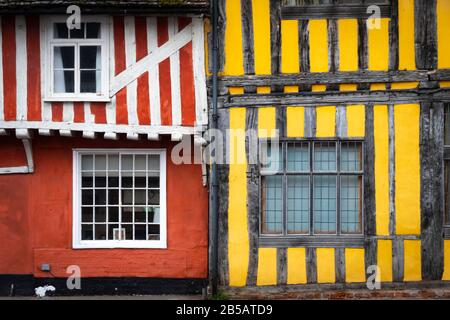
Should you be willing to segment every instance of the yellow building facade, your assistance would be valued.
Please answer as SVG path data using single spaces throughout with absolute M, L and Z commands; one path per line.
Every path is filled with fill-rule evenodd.
M 419 0 L 380 1 L 374 13 L 363 3 L 350 10 L 344 5 L 304 5 L 308 1 L 221 0 L 221 57 L 219 109 L 220 130 L 228 131 L 229 164 L 220 166 L 220 182 L 219 266 L 221 286 L 230 287 L 324 284 L 365 285 L 372 274 L 370 266 L 378 266 L 377 280 L 391 285 L 450 280 L 450 239 L 446 240 L 448 205 L 446 187 L 449 183 L 446 169 L 449 153 L 446 148 L 449 127 L 450 67 L 450 0 L 423 1 Z M 274 172 L 266 171 L 262 163 L 253 163 L 248 135 L 241 133 L 255 129 L 259 143 L 275 138 L 281 149 L 280 168 Z

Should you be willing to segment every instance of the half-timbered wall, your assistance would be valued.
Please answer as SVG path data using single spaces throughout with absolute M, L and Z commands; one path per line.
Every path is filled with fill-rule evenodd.
M 50 102 L 45 100 L 45 63 L 46 59 L 44 26 L 47 16 L 2 16 L 1 20 L 0 55 L 0 134 L 10 129 L 27 130 L 39 130 L 39 134 L 48 135 L 52 129 L 65 136 L 70 135 L 74 132 L 82 132 L 87 137 L 91 137 L 98 133 L 104 134 L 105 138 L 115 139 L 118 134 L 127 134 L 128 138 L 135 139 L 139 134 L 146 135 L 151 139 L 157 139 L 159 134 L 172 134 L 175 139 L 180 139 L 181 135 L 201 132 L 207 123 L 206 86 L 205 81 L 203 19 L 198 17 L 176 17 L 114 16 L 109 18 L 110 34 L 109 70 L 110 74 L 109 102 Z
M 219 253 L 221 284 L 230 287 L 322 283 L 366 283 L 366 267 L 376 264 L 381 268 L 381 282 L 416 282 L 424 280 L 450 280 L 450 242 L 446 240 L 444 246 L 442 165 L 444 120 L 442 102 L 450 99 L 449 85 L 450 53 L 450 0 L 392 0 L 392 13 L 381 17 L 379 28 L 369 29 L 365 15 L 334 18 L 306 17 L 296 18 L 294 14 L 285 15 L 279 0 L 223 0 L 220 21 L 223 32 L 219 42 L 223 53 L 220 78 L 219 123 L 223 130 L 259 129 L 259 138 L 268 138 L 263 134 L 277 128 L 282 139 L 363 139 L 365 147 L 364 170 L 364 238 L 359 241 L 268 241 L 259 235 L 260 207 L 258 166 L 247 163 L 220 166 L 220 244 Z M 230 141 L 230 150 L 248 159 L 250 150 L 245 137 Z

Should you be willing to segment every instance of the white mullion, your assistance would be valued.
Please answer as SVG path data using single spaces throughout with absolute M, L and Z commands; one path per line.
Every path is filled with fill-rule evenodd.
M 96 225 L 96 210 L 95 193 L 96 193 L 95 190 L 96 185 L 95 184 L 95 176 L 96 178 L 95 171 L 95 165 L 96 155 L 94 152 L 93 157 L 93 171 L 92 175 L 93 179 L 93 194 L 92 192 L 93 198 L 92 202 L 93 208 L 93 240 L 96 241 L 95 233 Z

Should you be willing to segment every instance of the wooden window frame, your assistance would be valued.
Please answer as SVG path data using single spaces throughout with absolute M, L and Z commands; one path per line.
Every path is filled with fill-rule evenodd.
M 73 196 L 72 245 L 73 249 L 117 249 L 121 248 L 144 249 L 167 249 L 167 221 L 166 186 L 167 169 L 166 160 L 166 149 L 73 149 Z M 160 159 L 160 228 L 160 240 L 82 240 L 81 235 L 81 171 L 81 155 L 94 155 L 96 154 L 119 154 L 119 159 L 121 155 L 159 155 Z M 121 169 L 119 162 L 119 178 Z M 119 208 L 122 206 L 119 200 Z M 119 184 L 119 195 L 121 188 Z
M 51 102 L 110 102 L 109 88 L 110 82 L 110 22 L 108 17 L 103 15 L 94 16 L 82 16 L 82 23 L 96 22 L 101 24 L 101 35 L 100 39 L 54 39 L 54 23 L 66 23 L 67 16 L 43 16 L 41 29 L 42 39 L 45 39 L 42 53 L 44 80 L 43 78 L 44 94 L 44 101 Z M 79 45 L 94 46 L 101 46 L 101 93 L 85 93 L 77 92 L 79 89 Z M 53 78 L 54 74 L 53 69 L 53 56 L 54 52 L 53 48 L 58 46 L 75 46 L 74 86 L 75 88 L 75 93 L 55 93 L 53 88 L 54 86 Z
M 259 163 L 259 220 L 259 242 L 261 247 L 321 247 L 325 246 L 336 247 L 362 247 L 364 244 L 364 178 L 364 165 L 365 143 L 364 139 L 320 139 L 316 138 L 308 139 L 295 139 L 288 138 L 279 140 L 282 147 L 283 172 L 277 172 L 277 175 L 283 176 L 283 197 L 287 192 L 287 181 L 286 177 L 290 175 L 305 175 L 310 177 L 310 185 L 309 230 L 309 234 L 288 234 L 287 229 L 287 211 L 285 198 L 282 199 L 282 228 L 283 230 L 281 234 L 262 234 L 263 204 L 263 176 L 273 176 L 276 172 L 266 171 Z M 318 142 L 331 142 L 336 143 L 337 168 L 335 173 L 337 181 L 336 200 L 336 234 L 314 234 L 314 208 L 312 203 L 314 200 L 312 197 L 313 177 L 317 175 L 326 175 L 329 173 L 318 173 L 313 171 L 314 144 Z M 340 176 L 361 176 L 361 232 L 356 234 L 348 234 L 340 232 L 341 229 L 340 186 Z M 310 162 L 310 170 L 302 174 L 287 172 L 287 145 L 291 143 L 308 143 Z M 348 142 L 361 143 L 361 166 L 362 170 L 359 172 L 345 172 L 341 170 L 341 166 L 340 157 L 342 144 Z
M 371 16 L 371 14 L 367 13 L 367 9 L 371 4 L 325 4 L 321 5 L 291 6 L 281 5 L 281 13 L 282 19 L 318 19 L 341 18 L 367 18 Z M 374 4 L 380 7 L 381 18 L 391 17 L 392 9 L 392 2 L 386 4 Z

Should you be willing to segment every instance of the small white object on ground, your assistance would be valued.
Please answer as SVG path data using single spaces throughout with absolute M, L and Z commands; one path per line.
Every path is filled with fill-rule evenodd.
M 57 289 L 53 286 L 51 286 L 45 285 L 47 286 L 35 288 L 35 292 L 38 297 L 42 298 L 46 296 L 47 291 L 49 291 L 53 292 Z

